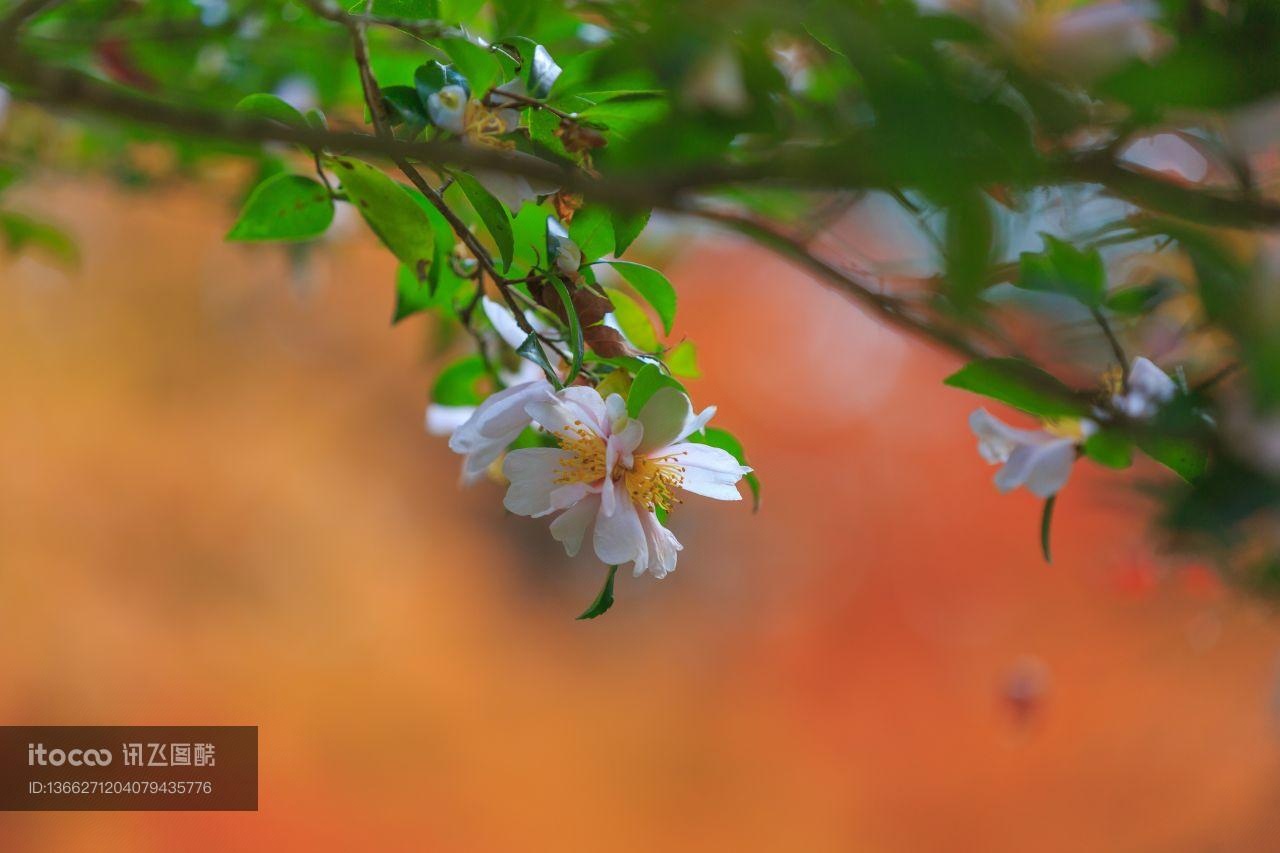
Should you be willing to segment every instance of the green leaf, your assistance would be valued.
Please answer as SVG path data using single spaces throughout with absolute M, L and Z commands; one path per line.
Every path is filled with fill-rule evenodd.
M 421 277 L 434 257 L 434 230 L 425 212 L 405 190 L 403 186 L 370 164 L 347 157 L 333 157 L 329 161 L 349 199 L 379 238 L 403 264 L 407 265 Z
M 466 78 L 450 65 L 445 65 L 433 60 L 417 68 L 414 74 L 414 87 L 425 111 L 429 97 L 448 85 L 457 85 L 463 87 L 470 96 L 471 88 Z
M 1168 468 L 1188 482 L 1194 482 L 1205 474 L 1208 463 L 1207 453 L 1199 443 L 1174 436 L 1149 434 L 1139 437 L 1138 446 L 1146 455 Z
M 22 171 L 13 165 L 0 163 L 0 194 L 13 185 L 22 178 Z
M 614 236 L 610 214 L 606 208 L 588 205 L 577 211 L 568 227 L 569 235 L 581 250 L 583 263 L 590 263 L 613 251 L 614 247 Z
M 79 252 L 73 240 L 59 228 L 23 215 L 9 211 L 0 210 L 0 234 L 7 249 L 15 254 L 29 248 L 38 250 L 55 260 L 71 266 L 76 266 L 79 262 Z
M 373 13 L 378 16 L 405 19 L 433 19 L 438 18 L 440 13 L 438 0 L 375 0 L 373 7 Z
M 650 218 L 651 211 L 643 211 L 639 213 L 629 213 L 613 212 L 612 217 L 612 224 L 615 237 L 614 255 L 621 257 L 644 230 Z
M 1045 417 L 1079 416 L 1086 413 L 1087 405 L 1076 393 L 1048 373 L 1020 359 L 1008 358 L 988 358 L 972 362 L 944 380 L 944 384 L 998 400 L 1033 415 Z
M 748 465 L 743 447 L 740 441 L 729 431 L 713 427 L 707 427 L 700 433 L 690 436 L 688 440 L 719 448 L 729 453 L 742 465 Z M 753 497 L 753 512 L 758 512 L 761 501 L 761 485 L 754 471 L 744 476 Z
M 684 387 L 676 380 L 663 372 L 655 365 L 647 363 L 637 371 L 631 385 L 627 400 L 627 407 L 628 415 L 636 418 L 643 407 L 657 390 L 666 387 L 674 388 L 682 393 L 686 393 Z
M 544 372 L 548 379 L 557 389 L 563 388 L 563 384 L 552 367 L 536 333 L 531 333 L 516 350 L 518 354 L 540 367 Z
M 544 46 L 527 37 L 517 36 L 507 40 L 508 43 L 515 45 L 520 55 L 523 71 L 521 76 L 526 84 L 526 90 L 531 97 L 541 99 L 546 98 L 555 82 L 563 71 Z
M 467 80 L 471 92 L 479 99 L 496 82 L 500 67 L 497 59 L 491 51 L 465 39 L 452 38 L 441 40 L 441 46 L 453 61 L 453 66 L 459 74 Z
M 945 225 L 945 249 L 947 280 L 950 287 L 949 293 L 956 306 L 967 307 L 973 305 L 988 282 L 988 270 L 991 258 L 994 231 L 990 207 L 983 194 L 975 189 L 969 192 L 959 194 L 950 206 Z
M 1114 313 L 1129 316 L 1142 316 L 1166 298 L 1169 288 L 1166 283 L 1158 281 L 1150 284 L 1134 286 L 1115 291 L 1108 296 L 1105 303 L 1106 308 Z
M 237 103 L 234 111 L 256 118 L 274 121 L 285 125 L 297 127 L 307 127 L 307 122 L 303 115 L 293 106 L 274 94 L 259 93 L 249 95 Z
M 1057 496 L 1052 494 L 1044 503 L 1040 529 L 1040 539 L 1042 551 L 1046 563 L 1052 563 L 1050 543 L 1052 518 Z
M 568 321 L 572 354 L 572 363 L 569 372 L 564 381 L 565 385 L 572 384 L 579 374 L 581 370 L 584 353 L 584 343 L 581 322 L 573 305 L 572 299 L 564 282 L 556 275 L 548 273 L 548 279 L 559 296 Z
M 624 336 L 641 351 L 654 352 L 660 347 L 655 329 L 646 313 L 635 300 L 622 291 L 611 288 L 604 289 L 614 307 L 613 314 Z
M 673 375 L 688 378 L 698 378 L 701 374 L 698 366 L 696 348 L 691 341 L 686 340 L 679 343 L 665 354 L 664 361 Z
M 450 406 L 468 406 L 477 405 L 485 399 L 480 387 L 487 377 L 487 370 L 483 358 L 476 353 L 457 360 L 445 367 L 438 376 L 431 391 L 431 399 L 434 403 Z
M 617 564 L 608 567 L 608 573 L 604 584 L 597 596 L 588 608 L 575 619 L 577 621 L 594 619 L 608 611 L 614 603 L 614 586 L 615 576 L 618 568 Z
M 505 272 L 510 268 L 514 249 L 514 241 L 511 217 L 505 205 L 496 198 L 469 173 L 459 171 L 453 173 L 456 182 L 492 237 L 501 257 L 501 271 Z
M 1106 295 L 1106 271 L 1100 253 L 1095 249 L 1083 251 L 1066 242 L 1045 233 L 1046 248 L 1041 253 L 1022 253 L 1020 263 L 1020 273 L 1017 286 L 1029 290 L 1061 294 L 1075 299 L 1088 307 L 1096 308 L 1102 305 Z
M 1083 447 L 1085 455 L 1096 462 L 1110 468 L 1121 469 L 1128 468 L 1132 463 L 1132 442 L 1123 432 L 1103 429 L 1086 438 Z
M 628 261 L 602 261 L 611 265 L 655 310 L 662 321 L 665 334 L 670 334 L 675 316 L 677 304 L 677 294 L 669 280 L 659 271 L 641 264 Z
M 382 89 L 382 95 L 393 125 L 404 124 L 407 136 L 415 136 L 430 123 L 430 119 L 414 87 L 406 86 L 390 86 Z
M 235 224 L 225 237 L 230 241 L 288 241 L 312 239 L 324 233 L 332 222 L 334 215 L 334 204 L 329 192 L 317 181 L 300 175 L 276 174 L 259 183 L 249 196 Z

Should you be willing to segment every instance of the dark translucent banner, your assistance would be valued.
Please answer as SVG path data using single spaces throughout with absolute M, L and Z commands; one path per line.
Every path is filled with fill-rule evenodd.
M 0 810 L 56 811 L 71 810 L 257 810 L 257 726 L 125 727 L 4 726 L 0 728 Z

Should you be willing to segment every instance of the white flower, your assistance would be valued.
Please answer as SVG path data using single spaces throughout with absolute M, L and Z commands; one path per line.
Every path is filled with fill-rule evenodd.
M 1001 493 L 1023 486 L 1040 498 L 1047 498 L 1059 492 L 1068 479 L 1077 454 L 1076 446 L 1097 428 L 1090 420 L 1080 420 L 1075 434 L 1059 434 L 1045 430 L 1022 430 L 1007 425 L 980 407 L 970 415 L 969 425 L 979 440 L 979 453 L 988 463 L 1004 465 L 996 474 L 995 483 Z
M 555 256 L 555 265 L 560 272 L 566 275 L 576 273 L 582 262 L 581 250 L 578 246 L 569 236 L 564 226 L 556 219 L 548 217 L 548 248 Z
M 435 125 L 459 136 L 463 135 L 465 128 L 465 119 L 468 103 L 468 93 L 462 85 L 451 84 L 430 95 L 427 100 L 427 107 L 430 118 Z
M 3 127 L 7 113 L 10 101 L 10 94 L 7 88 L 0 84 L 0 127 Z
M 425 422 L 426 430 L 433 435 L 450 435 L 449 448 L 465 456 L 463 476 L 465 480 L 473 480 L 482 475 L 531 422 L 525 410 L 527 404 L 543 398 L 553 390 L 542 369 L 523 357 L 514 371 L 498 370 L 499 378 L 507 387 L 487 398 L 477 406 L 452 406 L 433 403 L 427 407 Z M 526 336 L 511 312 L 485 296 L 480 304 L 502 341 L 514 349 L 522 344 Z M 562 369 L 562 361 L 553 353 L 547 353 L 548 361 L 556 371 Z M 526 318 L 538 328 L 533 315 Z
M 1154 416 L 1162 405 L 1174 397 L 1177 392 L 1177 386 L 1173 379 L 1152 362 L 1144 357 L 1138 357 L 1133 360 L 1125 387 L 1122 391 L 1112 396 L 1112 403 L 1116 410 L 1132 419 L 1145 419 Z
M 660 579 L 674 569 L 681 544 L 660 522 L 655 511 L 672 509 L 681 490 L 721 500 L 741 500 L 735 484 L 752 469 L 742 466 L 727 451 L 684 440 L 704 427 L 714 413 L 713 406 L 694 416 L 688 397 L 671 387 L 657 390 L 635 419 L 628 417 L 624 400 L 615 394 L 605 399 L 593 388 L 573 386 L 529 404 L 528 413 L 537 424 L 557 438 L 561 447 L 516 450 L 506 457 L 502 470 L 511 483 L 503 504 L 513 513 L 533 517 L 559 513 L 550 526 L 553 537 L 562 542 L 570 556 L 577 553 L 590 530 L 596 556 L 610 566 L 631 562 L 637 576 L 647 571 Z
M 1147 0 L 1111 0 L 1064 9 L 1054 5 L 1039 7 L 1024 0 L 981 0 L 979 10 L 993 34 L 1027 62 L 1044 67 L 1067 78 L 1088 82 L 1117 70 L 1136 57 L 1150 62 L 1164 49 L 1167 43 L 1153 23 L 1160 13 L 1156 4 Z

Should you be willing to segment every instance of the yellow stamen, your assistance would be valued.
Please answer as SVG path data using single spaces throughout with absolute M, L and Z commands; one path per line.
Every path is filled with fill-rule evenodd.
M 587 428 L 579 421 L 575 421 L 574 425 L 564 428 L 564 434 L 555 436 L 561 447 L 570 454 L 559 461 L 561 472 L 554 482 L 561 485 L 576 483 L 593 483 L 602 479 L 605 475 L 606 459 L 606 446 L 604 441 L 599 435 Z
M 1069 438 L 1081 443 L 1085 438 L 1082 420 L 1078 418 L 1064 417 L 1066 418 L 1046 417 L 1043 421 L 1045 431 L 1060 438 Z
M 508 131 L 506 125 L 496 111 L 475 100 L 468 102 L 464 114 L 463 128 L 466 138 L 476 143 L 496 148 L 509 149 L 514 148 L 514 142 L 500 138 Z
M 671 457 L 655 458 L 636 456 L 631 467 L 616 466 L 611 477 L 616 481 L 621 481 L 632 501 L 639 509 L 652 511 L 659 507 L 668 511 L 681 501 L 675 495 L 683 483 L 684 468 Z M 558 463 L 560 471 L 554 481 L 558 486 L 580 483 L 595 484 L 605 477 L 607 446 L 603 438 L 583 425 L 579 420 L 556 436 L 559 446 L 568 453 Z
M 651 511 L 658 507 L 668 511 L 681 502 L 675 495 L 677 489 L 682 486 L 684 469 L 669 457 L 659 459 L 637 456 L 632 468 L 623 472 L 624 484 L 633 502 L 637 507 Z

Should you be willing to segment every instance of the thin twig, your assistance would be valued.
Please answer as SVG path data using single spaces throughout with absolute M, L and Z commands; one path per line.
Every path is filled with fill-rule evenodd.
M 1121 344 L 1115 334 L 1109 322 L 1099 309 L 1091 306 L 1090 312 L 1094 320 L 1103 332 L 1122 371 L 1123 382 L 1127 385 L 1129 378 L 1129 361 Z

